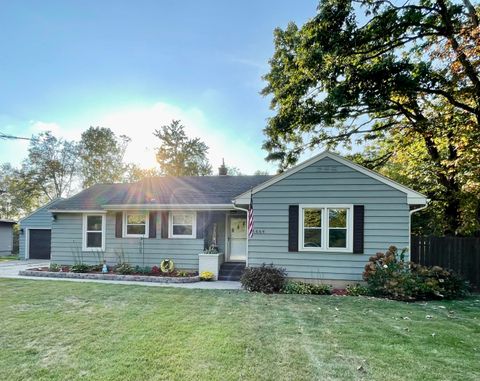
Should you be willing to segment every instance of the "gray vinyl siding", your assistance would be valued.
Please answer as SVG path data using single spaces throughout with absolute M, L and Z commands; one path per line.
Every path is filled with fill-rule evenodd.
M 21 259 L 25 259 L 26 233 L 27 229 L 51 229 L 52 221 L 52 214 L 49 209 L 54 206 L 56 202 L 58 202 L 61 200 L 57 200 L 42 207 L 38 209 L 29 216 L 21 221 L 19 224 L 20 229 L 23 229 L 23 233 L 20 231 L 19 242 L 19 255 Z
M 157 238 L 115 238 L 115 213 L 106 213 L 106 229 L 105 252 L 82 251 L 82 230 L 83 218 L 82 214 L 59 213 L 56 220 L 52 225 L 52 248 L 51 261 L 60 264 L 71 264 L 81 261 L 88 264 L 97 264 L 104 257 L 109 265 L 114 265 L 122 259 L 134 265 L 149 266 L 159 265 L 162 260 L 168 258 L 173 260 L 177 268 L 194 270 L 198 269 L 198 254 L 204 250 L 204 239 L 161 239 L 161 217 L 157 217 Z
M 6 224 L 0 223 L 0 256 L 4 256 L 9 255 L 12 253 L 13 247 L 13 232 L 12 225 L 10 224 Z
M 264 189 L 253 196 L 255 221 L 255 230 L 263 230 L 265 234 L 255 234 L 249 241 L 249 265 L 254 266 L 269 263 L 286 268 L 289 277 L 324 280 L 341 280 L 354 281 L 361 280 L 364 266 L 370 256 L 380 251 L 385 251 L 391 244 L 401 248 L 407 248 L 409 244 L 409 207 L 407 203 L 406 194 L 330 158 L 325 158 Z M 303 251 L 295 252 L 288 252 L 288 206 L 299 204 L 343 204 L 364 205 L 365 215 L 364 254 L 359 254 Z

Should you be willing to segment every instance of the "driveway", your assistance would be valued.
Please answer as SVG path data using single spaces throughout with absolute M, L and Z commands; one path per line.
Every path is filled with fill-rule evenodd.
M 27 261 L 19 260 L 12 260 L 14 261 L 0 262 L 0 278 L 14 278 L 19 277 L 18 274 L 20 270 L 24 270 L 32 267 L 49 266 L 49 261 L 43 260 L 25 260 Z
M 210 289 L 233 290 L 241 289 L 240 282 L 232 281 L 199 282 L 193 283 L 166 283 L 144 282 L 119 281 L 84 279 L 49 278 L 20 276 L 18 271 L 34 267 L 49 266 L 49 261 L 41 260 L 29 260 L 25 261 L 15 260 L 17 261 L 12 261 L 0 263 L 0 278 L 5 278 L 28 279 L 42 281 L 40 280 L 60 281 L 89 282 L 111 284 L 136 285 L 159 287 L 173 287 L 180 288 L 203 289 Z

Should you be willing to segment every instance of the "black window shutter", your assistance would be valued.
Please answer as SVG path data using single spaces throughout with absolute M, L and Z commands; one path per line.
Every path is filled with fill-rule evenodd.
M 358 253 L 363 254 L 364 250 L 364 205 L 354 205 L 353 218 L 353 253 Z
M 156 234 L 157 216 L 157 212 L 155 211 L 150 211 L 149 214 L 149 238 L 156 238 Z
M 166 211 L 162 211 L 161 214 L 161 238 L 168 238 L 168 212 Z
M 116 212 L 115 217 L 116 224 L 115 225 L 115 237 L 118 238 L 122 238 L 123 228 L 122 223 L 123 225 L 123 213 L 121 212 Z
M 288 243 L 288 252 L 298 252 L 298 248 L 299 220 L 298 221 L 299 215 L 299 205 L 289 205 L 289 220 Z
M 204 238 L 205 220 L 205 212 L 197 212 L 196 223 L 196 238 L 198 239 L 202 239 Z

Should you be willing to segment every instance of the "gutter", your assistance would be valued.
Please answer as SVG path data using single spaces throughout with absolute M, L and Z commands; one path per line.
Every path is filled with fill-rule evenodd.
M 422 210 L 426 209 L 430 200 L 431 199 L 426 199 L 426 204 L 418 208 L 410 210 L 409 213 L 409 255 L 410 257 L 411 249 L 411 224 L 412 216 L 413 214 Z
M 248 267 L 249 263 L 249 239 L 248 230 L 247 228 L 247 232 L 246 249 L 246 267 Z M 247 213 L 247 221 L 248 219 L 248 209 L 246 209 L 239 207 L 234 203 L 236 202 L 232 200 L 233 209 L 243 211 Z M 248 224 L 248 221 L 247 222 Z

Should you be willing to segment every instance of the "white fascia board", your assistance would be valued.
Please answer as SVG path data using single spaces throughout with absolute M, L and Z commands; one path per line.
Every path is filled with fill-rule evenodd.
M 360 172 L 385 184 L 406 194 L 408 204 L 426 204 L 428 200 L 426 196 L 392 180 L 378 173 L 368 169 L 362 166 L 329 151 L 324 151 L 274 177 L 267 181 L 240 195 L 233 200 L 237 204 L 249 204 L 250 200 L 250 195 L 254 194 L 303 169 L 327 157 Z
M 119 204 L 115 205 L 102 205 L 107 210 L 234 210 L 233 204 Z

